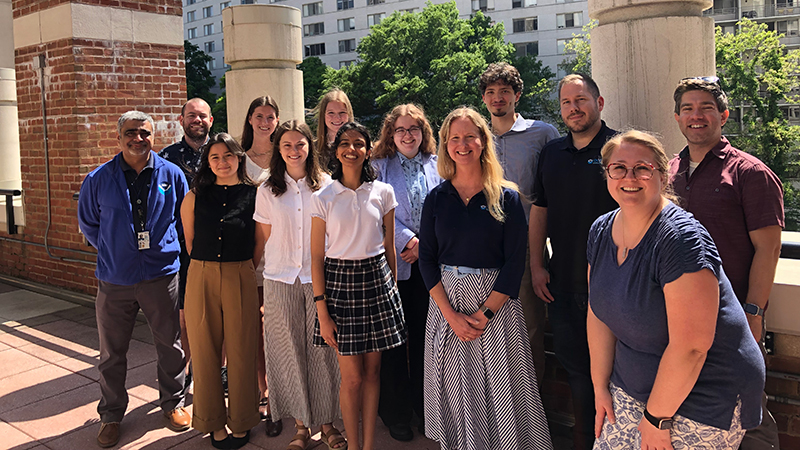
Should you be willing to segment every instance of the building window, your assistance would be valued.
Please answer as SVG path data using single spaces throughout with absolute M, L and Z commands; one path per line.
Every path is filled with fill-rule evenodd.
M 537 0 L 512 0 L 512 8 L 521 8 L 526 7 L 533 6 L 537 5 Z
M 203 30 L 204 28 L 204 36 L 206 36 L 214 34 L 214 24 L 212 23 L 213 24 L 208 24 L 204 25 Z
M 213 41 L 209 41 L 204 43 L 204 51 L 209 54 L 215 51 L 215 42 Z
M 189 6 L 187 5 L 192 5 L 196 3 L 196 0 L 187 0 L 187 1 L 186 5 Z
M 190 11 L 186 13 L 187 21 L 188 22 L 193 22 L 196 20 L 195 13 L 196 15 L 196 11 Z
M 211 17 L 213 14 L 213 7 L 211 6 L 207 6 L 209 7 L 204 7 L 202 11 L 203 11 L 203 17 L 206 18 Z
M 341 10 L 352 9 L 354 6 L 354 0 L 337 0 L 337 10 Z
M 323 14 L 323 4 L 321 1 L 315 3 L 305 4 L 302 6 L 303 16 L 306 17 L 310 16 Z
M 573 51 L 567 52 L 565 50 L 565 45 L 573 39 L 571 38 L 567 39 L 558 39 L 557 42 L 557 54 L 574 53 Z
M 339 19 L 337 22 L 338 26 L 338 30 L 339 32 L 343 32 L 353 30 L 355 29 L 355 19 L 353 18 L 347 18 L 345 19 Z
M 519 43 L 515 43 L 514 45 L 516 49 L 516 54 L 518 57 L 533 56 L 538 56 L 538 41 L 535 42 Z
M 398 10 L 402 13 L 415 13 L 417 10 L 417 8 L 410 8 L 408 9 L 404 9 Z
M 207 68 L 210 70 L 215 70 L 216 68 L 216 59 L 212 58 L 207 64 Z
M 527 32 L 534 31 L 538 30 L 538 17 L 529 17 L 531 18 L 513 19 L 513 33 Z
M 311 36 L 324 34 L 324 23 L 320 22 L 321 23 L 316 23 L 304 25 L 304 36 Z
M 367 16 L 368 22 L 368 26 L 370 27 L 379 24 L 385 17 L 385 13 L 379 13 L 377 14 L 372 14 Z
M 231 2 L 229 1 L 224 2 L 220 3 L 220 11 L 221 11 L 226 8 L 230 6 Z
M 325 43 L 320 43 L 318 44 L 305 45 L 305 57 L 314 56 L 325 55 Z
M 367 0 L 367 5 L 376 5 L 385 3 L 385 0 Z
M 197 28 L 189 28 L 187 31 L 187 38 L 189 39 L 193 39 L 197 37 Z
M 355 64 L 355 60 L 347 60 L 343 61 L 340 61 L 339 64 L 339 69 Z
M 473 11 L 479 11 L 485 12 L 489 10 L 495 10 L 494 0 L 472 0 L 472 7 Z
M 791 20 L 782 20 L 776 22 L 776 29 L 779 34 L 783 34 L 788 37 L 789 36 L 798 36 L 798 19 L 793 19 Z
M 575 13 L 557 14 L 557 28 L 563 28 L 582 27 L 582 12 L 573 12 Z
M 339 43 L 339 53 L 346 53 L 355 51 L 356 47 L 356 41 L 353 37 L 353 39 L 340 40 Z
M 256 2 L 253 0 L 241 0 L 241 4 L 253 4 Z

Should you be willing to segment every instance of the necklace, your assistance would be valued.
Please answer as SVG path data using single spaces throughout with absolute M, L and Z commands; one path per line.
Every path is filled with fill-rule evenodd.
M 637 233 L 636 237 L 634 241 L 634 246 L 638 244 L 643 237 L 649 227 L 650 224 L 653 219 L 658 211 L 660 211 L 661 201 L 659 203 L 650 215 L 647 220 L 645 225 L 641 231 Z M 624 222 L 624 216 L 620 215 L 622 236 L 623 252 L 623 260 L 627 259 L 628 253 L 634 247 L 629 247 L 627 243 Z

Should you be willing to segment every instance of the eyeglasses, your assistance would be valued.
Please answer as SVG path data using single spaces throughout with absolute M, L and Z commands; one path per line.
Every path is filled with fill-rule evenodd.
M 681 82 L 689 80 L 696 80 L 705 82 L 713 84 L 717 86 L 720 86 L 720 79 L 716 76 L 700 76 L 698 77 L 691 77 L 683 78 L 680 80 Z
M 150 131 L 144 130 L 128 130 L 123 133 L 127 138 L 133 138 L 137 136 L 138 135 L 142 140 L 146 139 L 150 137 L 152 133 Z
M 621 163 L 611 163 L 606 168 L 609 178 L 616 180 L 624 179 L 629 171 L 632 171 L 635 179 L 645 181 L 651 179 L 654 173 L 657 169 L 651 164 L 647 163 L 639 163 L 630 168 Z
M 417 126 L 412 126 L 407 129 L 403 128 L 396 128 L 394 131 L 394 135 L 397 136 L 403 136 L 407 133 L 413 134 L 417 134 L 421 132 L 421 127 Z

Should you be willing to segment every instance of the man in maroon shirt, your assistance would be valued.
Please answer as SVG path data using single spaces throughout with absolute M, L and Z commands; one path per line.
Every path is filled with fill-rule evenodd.
M 780 180 L 766 165 L 756 158 L 731 146 L 727 139 L 722 136 L 722 128 L 728 118 L 727 98 L 715 76 L 683 79 L 674 92 L 676 120 L 688 144 L 670 163 L 670 177 L 677 195 L 681 197 L 683 207 L 694 215 L 707 229 L 716 243 L 725 271 L 739 300 L 743 305 L 754 338 L 762 344 L 764 333 L 763 315 L 773 283 L 781 246 L 781 232 L 784 225 L 783 193 Z M 764 406 L 762 424 L 754 430 L 748 430 L 740 449 L 777 449 L 779 445 L 775 421 Z

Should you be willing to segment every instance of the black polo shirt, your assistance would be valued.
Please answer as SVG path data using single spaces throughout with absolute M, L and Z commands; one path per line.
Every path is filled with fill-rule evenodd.
M 587 240 L 590 227 L 597 217 L 618 207 L 608 191 L 600 156 L 600 151 L 607 140 L 617 133 L 602 122 L 602 128 L 588 146 L 582 149 L 575 149 L 571 134 L 548 142 L 541 152 L 533 189 L 533 204 L 547 209 L 547 232 L 553 252 L 549 265 L 550 279 L 549 289 L 565 293 L 588 293 L 587 276 Z
M 159 156 L 176 165 L 183 171 L 187 181 L 188 186 L 191 187 L 194 176 L 201 164 L 201 158 L 202 152 L 194 150 L 186 141 L 185 137 L 179 141 L 164 148 L 159 152 Z
M 148 196 L 151 184 L 152 176 L 154 169 L 154 157 L 151 151 L 146 166 L 138 173 L 128 165 L 123 157 L 120 161 L 120 166 L 124 173 L 129 194 L 133 219 L 134 230 L 138 233 L 146 230 L 147 206 Z

